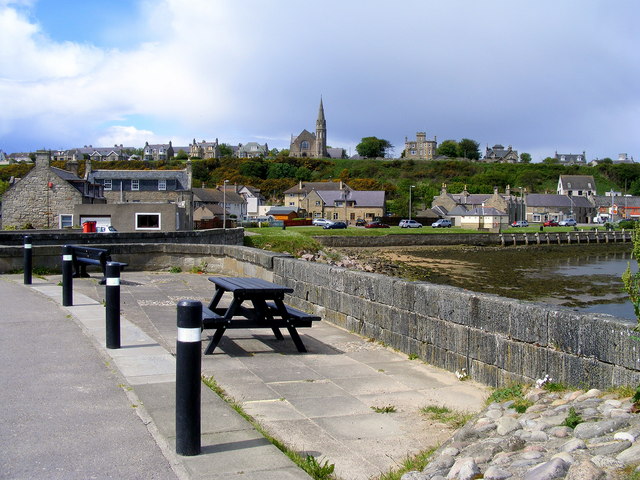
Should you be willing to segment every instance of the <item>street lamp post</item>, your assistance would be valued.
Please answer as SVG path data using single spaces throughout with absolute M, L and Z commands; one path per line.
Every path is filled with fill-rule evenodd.
M 409 210 L 408 214 L 409 220 L 411 220 L 412 212 L 412 189 L 415 188 L 415 185 L 411 185 L 409 189 Z
M 226 187 L 229 181 L 230 180 L 224 180 L 223 187 L 223 229 L 226 229 Z

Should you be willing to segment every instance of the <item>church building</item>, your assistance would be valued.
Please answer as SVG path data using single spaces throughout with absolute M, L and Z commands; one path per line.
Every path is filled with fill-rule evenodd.
M 316 123 L 316 130 L 315 135 L 305 129 L 296 137 L 292 136 L 290 146 L 290 157 L 297 157 L 322 158 L 328 158 L 326 134 L 326 123 L 324 113 L 323 104 L 321 98 L 318 116 Z

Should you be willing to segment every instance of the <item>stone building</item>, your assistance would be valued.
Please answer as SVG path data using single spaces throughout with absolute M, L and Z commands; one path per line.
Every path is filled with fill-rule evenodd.
M 143 151 L 143 160 L 148 161 L 164 161 L 172 159 L 175 155 L 175 151 L 170 140 L 168 144 L 150 144 L 146 141 Z
M 596 195 L 596 184 L 593 176 L 589 175 L 560 175 L 558 180 L 557 193 L 558 195 L 579 196 L 591 197 Z
M 416 141 L 409 141 L 407 137 L 405 137 L 405 141 L 404 158 L 411 159 L 420 159 L 433 160 L 436 154 L 437 144 L 436 137 L 432 140 L 426 140 L 426 132 L 416 132 Z
M 349 186 L 342 181 L 338 182 L 306 182 L 300 181 L 298 184 L 284 191 L 284 205 L 290 207 L 303 208 L 302 203 L 305 197 L 314 190 L 321 191 L 351 190 Z
M 312 190 L 301 203 L 303 208 L 306 212 L 307 217 L 318 218 L 324 218 L 336 221 L 343 221 L 349 224 L 355 223 L 357 219 L 363 219 L 369 222 L 384 215 L 385 207 L 385 191 L 359 191 L 344 188 L 340 190 Z
M 68 166 L 69 170 L 64 170 L 50 166 L 51 156 L 49 152 L 36 152 L 36 159 L 35 166 L 24 177 L 5 192 L 2 204 L 2 228 L 12 227 L 23 228 L 29 225 L 37 229 L 57 229 L 79 225 L 79 219 L 74 217 L 74 206 L 78 204 L 106 204 L 101 185 L 85 180 L 77 176 L 77 162 L 71 162 Z
M 503 145 L 497 144 L 490 148 L 487 146 L 483 161 L 490 163 L 517 163 L 519 160 L 518 150 L 513 150 L 510 144 L 506 149 Z
M 245 144 L 239 144 L 237 149 L 233 154 L 238 158 L 254 158 L 265 157 L 269 154 L 269 149 L 267 143 L 263 144 L 260 144 L 256 142 L 249 142 Z
M 450 217 L 455 210 L 458 217 L 463 214 L 479 207 L 491 207 L 505 213 L 508 217 L 509 222 L 525 219 L 525 205 L 521 197 L 512 194 L 510 186 L 507 186 L 504 194 L 499 193 L 498 188 L 495 186 L 493 194 L 471 194 L 467 191 L 466 186 L 462 192 L 458 194 L 452 194 L 447 191 L 447 185 L 443 183 L 440 195 L 434 197 L 432 204 L 432 209 L 437 209 L 440 215 Z
M 553 158 L 559 163 L 563 165 L 586 165 L 587 162 L 586 157 L 586 152 L 584 151 L 580 154 L 560 154 L 556 151 Z
M 316 123 L 316 133 L 314 134 L 305 129 L 296 137 L 292 136 L 290 146 L 290 157 L 328 158 L 327 146 L 326 127 L 322 98 L 320 102 L 318 117 Z
M 218 141 L 217 137 L 214 142 L 208 142 L 204 141 L 197 143 L 194 137 L 193 142 L 189 147 L 189 153 L 188 151 L 189 158 L 211 159 L 220 158 L 220 150 Z

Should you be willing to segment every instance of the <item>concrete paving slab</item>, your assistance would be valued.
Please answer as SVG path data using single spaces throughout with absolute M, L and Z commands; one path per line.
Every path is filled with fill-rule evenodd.
M 293 397 L 288 400 L 294 408 L 308 418 L 325 417 L 365 414 L 370 412 L 370 406 L 361 400 L 350 395 L 343 396 L 321 397 Z
M 345 378 L 336 378 L 332 380 L 336 385 L 346 390 L 353 395 L 358 395 L 378 393 L 387 393 L 412 390 L 411 388 L 393 379 L 392 377 L 380 373 L 376 376 L 355 377 Z
M 268 400 L 243 402 L 243 409 L 258 421 L 263 418 L 268 418 L 272 420 L 282 420 L 287 419 L 291 420 L 300 419 L 304 419 L 305 415 L 297 411 L 295 407 L 288 401 L 282 398 Z
M 321 381 L 307 382 L 273 382 L 268 385 L 281 396 L 288 399 L 292 398 L 301 397 L 323 398 L 337 396 L 342 396 L 348 393 L 346 390 L 340 387 L 333 382 L 325 379 Z

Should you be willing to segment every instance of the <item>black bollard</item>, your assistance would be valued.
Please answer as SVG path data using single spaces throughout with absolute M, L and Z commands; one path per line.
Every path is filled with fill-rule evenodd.
M 24 238 L 24 285 L 32 285 L 32 237 L 27 234 Z
M 73 258 L 72 247 L 66 244 L 63 248 L 62 269 L 62 306 L 73 306 Z
M 202 321 L 202 303 L 194 300 L 181 300 L 177 306 L 177 324 L 178 330 L 176 356 L 176 453 L 185 456 L 193 456 L 201 453 L 201 343 Z
M 121 345 L 120 330 L 120 264 L 112 262 L 106 262 L 106 285 L 105 289 L 106 311 L 106 348 L 113 349 L 119 349 Z

